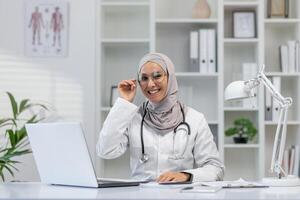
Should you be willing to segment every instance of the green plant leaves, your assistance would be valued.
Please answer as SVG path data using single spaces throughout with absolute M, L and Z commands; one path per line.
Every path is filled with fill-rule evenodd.
M 42 109 L 49 110 L 46 106 L 36 103 L 35 104 L 31 103 L 29 99 L 24 99 L 20 101 L 20 104 L 16 101 L 14 97 L 10 92 L 6 92 L 9 98 L 12 110 L 13 116 L 12 118 L 4 118 L 0 119 L 0 127 L 4 128 L 4 132 L 6 137 L 8 137 L 8 143 L 2 146 L 0 150 L 0 176 L 3 181 L 5 180 L 4 171 L 5 170 L 12 176 L 14 176 L 14 171 L 19 171 L 14 165 L 21 162 L 12 159 L 15 157 L 31 153 L 31 149 L 27 148 L 28 142 L 27 137 L 27 133 L 24 124 L 29 123 L 36 123 L 40 121 L 40 120 L 36 114 L 31 115 L 30 117 L 25 119 L 20 117 L 21 113 L 25 112 L 28 109 L 35 107 L 39 107 Z
M 9 92 L 7 92 L 7 94 L 9 97 L 13 113 L 14 120 L 15 119 L 16 119 L 18 112 L 18 106 L 16 101 L 13 95 Z
M 249 140 L 253 140 L 257 133 L 257 130 L 254 125 L 249 119 L 245 118 L 239 118 L 235 120 L 234 121 L 234 127 L 230 128 L 229 128 L 225 131 L 225 135 L 228 136 L 232 136 L 236 134 L 245 135 L 247 136 Z

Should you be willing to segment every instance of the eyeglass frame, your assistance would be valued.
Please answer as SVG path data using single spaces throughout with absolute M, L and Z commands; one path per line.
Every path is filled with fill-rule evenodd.
M 140 73 L 137 74 L 137 79 L 139 83 L 142 87 L 143 84 L 144 86 L 148 85 L 150 80 L 156 84 L 161 84 L 159 83 L 163 82 L 165 76 L 169 77 L 168 76 L 168 73 L 163 71 L 163 70 L 159 71 L 156 71 L 152 72 L 150 76 L 147 73 L 147 77 L 148 79 L 145 83 L 141 83 L 143 82 L 140 77 Z M 163 76 L 161 80 L 162 81 L 155 80 L 154 72 L 155 73 L 161 73 L 162 77 Z

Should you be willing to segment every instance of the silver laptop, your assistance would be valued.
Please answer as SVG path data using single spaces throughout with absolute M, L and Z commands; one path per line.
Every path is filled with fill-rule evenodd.
M 25 124 L 33 154 L 38 170 L 40 176 L 41 182 L 48 184 L 64 185 L 88 187 L 109 187 L 132 186 L 137 186 L 141 181 L 113 179 L 97 179 L 88 150 L 81 125 L 78 123 L 40 123 L 36 124 Z

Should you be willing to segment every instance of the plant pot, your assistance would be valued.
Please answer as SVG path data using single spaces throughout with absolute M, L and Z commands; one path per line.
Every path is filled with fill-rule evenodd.
M 248 142 L 248 138 L 246 137 L 234 137 L 233 140 L 234 138 L 234 143 L 241 144 L 246 144 Z

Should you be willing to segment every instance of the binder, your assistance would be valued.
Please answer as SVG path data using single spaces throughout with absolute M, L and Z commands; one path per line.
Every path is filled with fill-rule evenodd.
M 280 62 L 281 70 L 282 72 L 287 73 L 288 71 L 288 49 L 287 45 L 280 45 Z
M 294 158 L 295 158 L 294 162 L 293 171 L 293 175 L 299 176 L 298 171 L 299 173 L 299 165 L 300 159 L 299 150 L 299 146 L 297 145 L 293 145 L 294 151 L 295 149 L 295 154 Z
M 206 48 L 208 52 L 208 73 L 215 73 L 216 71 L 216 34 L 214 29 L 208 29 L 207 32 L 207 46 Z
M 273 102 L 272 111 L 272 120 L 276 122 L 279 120 L 280 109 L 280 105 L 278 101 L 274 98 L 272 98 L 272 104 Z M 273 79 L 273 84 L 276 90 L 280 93 L 281 93 L 281 81 L 280 77 L 278 77 L 274 76 Z
M 289 169 L 289 173 L 287 174 L 292 175 L 293 174 L 295 161 L 295 149 L 293 145 L 290 149 L 290 156 Z
M 300 63 L 299 56 L 300 50 L 299 52 L 300 45 L 300 41 L 296 41 L 295 46 L 295 72 L 299 72 L 299 65 Z
M 204 74 L 208 73 L 208 69 L 207 54 L 207 29 L 200 29 L 199 32 L 199 57 L 200 73 Z
M 291 41 L 287 41 L 288 51 L 288 68 L 289 66 L 288 72 L 293 73 L 295 72 L 295 53 L 296 41 L 290 40 Z
M 271 94 L 266 88 L 265 91 L 265 120 L 268 121 L 272 121 L 272 99 Z M 271 82 L 272 82 L 272 78 L 269 78 Z
M 199 36 L 198 31 L 191 31 L 190 34 L 190 66 L 189 71 L 192 72 L 199 72 L 199 58 L 198 45 L 199 43 L 198 38 Z
M 284 171 L 288 174 L 289 172 L 289 150 L 287 149 L 285 149 L 283 157 L 283 166 L 282 166 Z

